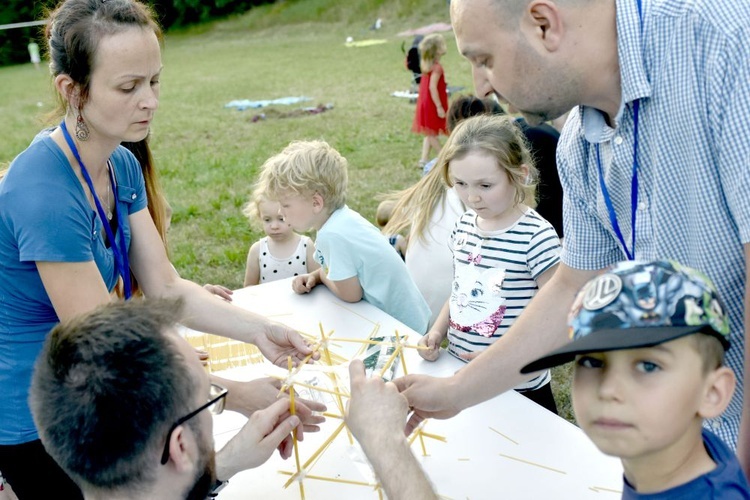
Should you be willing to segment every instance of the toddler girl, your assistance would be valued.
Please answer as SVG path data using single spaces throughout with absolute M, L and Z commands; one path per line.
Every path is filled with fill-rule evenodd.
M 447 135 L 446 120 L 446 111 L 448 107 L 447 89 L 443 69 L 439 63 L 440 59 L 446 52 L 446 45 L 443 36 L 439 34 L 432 34 L 425 37 L 419 45 L 422 76 L 420 85 L 412 131 L 424 135 L 422 151 L 420 161 L 420 168 L 428 162 L 431 147 L 439 154 L 441 147 L 437 136 L 441 133 Z
M 437 359 L 441 342 L 448 335 L 448 353 L 468 362 L 490 345 L 508 329 L 540 288 L 550 279 L 559 261 L 560 244 L 554 228 L 526 203 L 533 203 L 536 172 L 522 134 L 510 117 L 482 115 L 464 120 L 452 133 L 439 157 L 437 166 L 447 184 L 454 187 L 462 202 L 468 209 L 457 221 L 451 239 L 454 267 L 454 277 L 450 296 L 433 326 L 419 342 L 431 349 L 418 351 L 427 360 Z M 549 383 L 551 378 L 548 371 L 516 387 L 518 391 L 555 413 L 556 409 Z
M 262 193 L 256 192 L 242 212 L 251 220 L 257 219 L 261 221 L 265 236 L 251 246 L 248 255 L 244 283 L 245 287 L 310 273 L 320 267 L 313 257 L 315 249 L 313 241 L 309 237 L 295 233 L 280 213 L 280 206 L 278 202 L 267 199 Z

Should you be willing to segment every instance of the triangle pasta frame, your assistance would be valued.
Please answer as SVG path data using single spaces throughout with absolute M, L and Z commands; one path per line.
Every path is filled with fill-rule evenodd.
M 313 352 L 295 367 L 289 357 L 288 362 L 288 372 L 286 377 L 276 377 L 283 381 L 279 394 L 287 392 L 290 399 L 290 414 L 296 415 L 295 392 L 293 387 L 297 386 L 333 395 L 339 414 L 325 413 L 324 416 L 341 420 L 341 422 L 323 443 L 304 463 L 300 461 L 296 430 L 292 434 L 293 449 L 296 471 L 278 471 L 282 474 L 290 476 L 283 488 L 288 488 L 294 481 L 298 482 L 301 500 L 305 499 L 304 480 L 316 480 L 364 486 L 374 489 L 383 500 L 383 491 L 379 483 L 345 479 L 310 474 L 311 469 L 341 432 L 345 429 L 350 443 L 355 443 L 344 419 L 345 411 L 344 398 L 350 397 L 347 389 L 343 388 L 336 371 L 328 369 L 327 374 L 335 390 L 300 382 L 297 377 L 316 352 L 320 352 L 320 362 L 330 368 L 350 361 L 330 351 L 329 343 L 333 342 L 333 330 L 327 334 L 319 322 L 320 336 L 313 345 Z M 399 358 L 404 375 L 408 374 L 405 360 L 402 354 L 404 348 L 422 348 L 419 346 L 407 343 L 408 336 L 401 336 L 395 330 L 395 340 L 374 340 L 381 326 L 377 323 L 368 338 L 362 339 L 336 337 L 334 342 L 352 342 L 362 344 L 362 348 L 354 355 L 353 359 L 361 356 L 369 345 L 381 345 L 395 348 L 378 375 L 383 377 Z M 409 438 L 410 446 L 419 437 L 423 456 L 428 456 L 424 440 L 425 437 L 446 442 L 445 437 L 427 433 L 423 429 L 428 420 L 424 420 Z

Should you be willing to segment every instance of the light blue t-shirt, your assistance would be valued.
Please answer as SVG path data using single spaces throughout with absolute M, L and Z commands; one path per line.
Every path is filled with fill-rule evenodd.
M 27 402 L 33 366 L 47 334 L 59 321 L 36 268 L 36 261 L 65 262 L 80 262 L 95 261 L 107 288 L 111 291 L 118 280 L 112 250 L 106 247 L 101 235 L 103 229 L 100 219 L 90 205 L 84 190 L 62 151 L 50 137 L 37 139 L 12 162 L 6 175 L 0 183 L 0 445 L 22 444 L 38 438 Z M 116 177 L 118 203 L 123 219 L 120 223 L 129 248 L 130 230 L 127 216 L 146 208 L 147 200 L 141 168 L 130 152 L 120 146 L 110 157 Z M 77 285 L 71 282 L 71 290 Z
M 315 258 L 327 273 L 329 279 L 336 282 L 357 276 L 363 290 L 364 299 L 421 334 L 426 332 L 431 314 L 428 306 L 409 274 L 403 261 L 376 227 L 356 212 L 345 206 L 333 212 L 329 218 L 317 234 Z

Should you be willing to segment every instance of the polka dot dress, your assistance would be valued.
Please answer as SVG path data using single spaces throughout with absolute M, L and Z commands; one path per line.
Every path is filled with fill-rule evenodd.
M 307 249 L 308 245 L 312 245 L 312 241 L 307 236 L 302 236 L 294 253 L 290 256 L 283 258 L 278 258 L 272 255 L 268 247 L 268 237 L 264 237 L 259 241 L 261 242 L 259 256 L 260 278 L 260 283 L 264 283 L 296 276 L 307 273 L 306 260 Z

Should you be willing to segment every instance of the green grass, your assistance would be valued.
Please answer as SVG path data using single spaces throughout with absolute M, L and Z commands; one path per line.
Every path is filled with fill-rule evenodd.
M 164 188 L 174 211 L 170 239 L 172 261 L 183 276 L 200 283 L 219 283 L 235 289 L 242 286 L 246 254 L 250 244 L 261 236 L 260 229 L 251 227 L 241 213 L 261 163 L 294 139 L 325 139 L 347 157 L 350 165 L 349 205 L 373 221 L 377 194 L 407 186 L 419 179 L 418 161 L 422 138 L 409 132 L 415 107 L 405 99 L 390 97 L 390 92 L 408 89 L 411 75 L 405 68 L 401 45 L 411 43 L 411 37 L 396 37 L 398 32 L 430 23 L 450 21 L 445 0 L 366 0 L 344 3 L 333 0 L 287 0 L 253 9 L 247 14 L 167 34 L 164 48 L 161 105 L 152 129 L 151 143 Z M 55 107 L 49 75 L 28 64 L 0 69 L 3 92 L 0 127 L 0 168 L 26 147 L 42 125 L 41 117 Z M 315 99 L 306 105 L 333 103 L 335 109 L 318 115 L 252 122 L 252 117 L 263 110 L 236 111 L 223 106 L 233 99 L 269 99 L 302 95 Z M 445 33 L 449 51 L 442 61 L 449 84 L 473 89 L 469 64 L 458 55 L 452 33 Z M 384 38 L 387 43 L 361 48 L 346 48 L 344 42 L 349 35 L 355 39 Z M 384 28 L 376 32 L 367 29 L 380 16 Z M 280 106 L 279 112 L 300 106 Z

